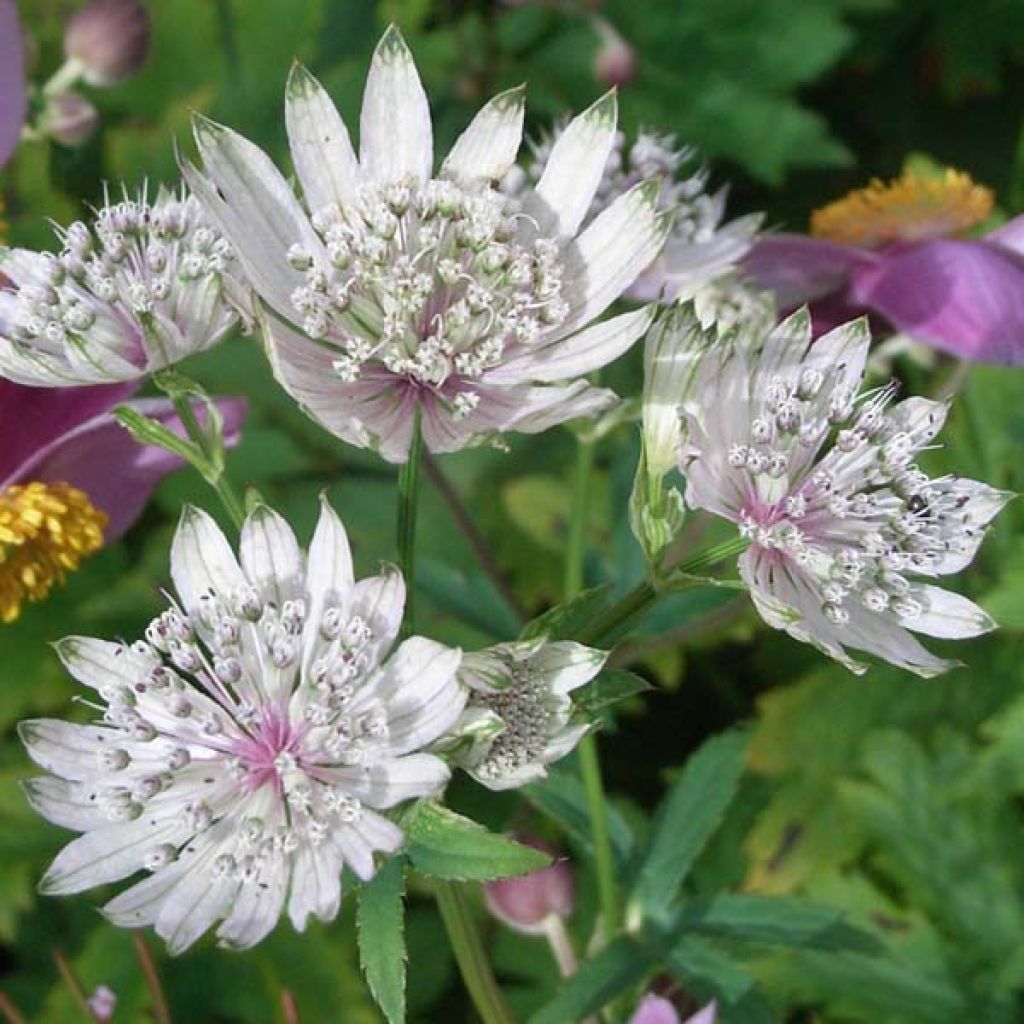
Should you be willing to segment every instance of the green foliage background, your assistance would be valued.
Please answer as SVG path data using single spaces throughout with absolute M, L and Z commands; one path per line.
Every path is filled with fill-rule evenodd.
M 667 601 L 638 626 L 625 656 L 659 688 L 630 701 L 603 739 L 610 790 L 627 829 L 646 835 L 646 817 L 688 756 L 709 736 L 741 721 L 750 739 L 737 797 L 685 884 L 694 897 L 720 890 L 805 897 L 846 912 L 882 944 L 883 958 L 851 947 L 829 953 L 817 940 L 784 952 L 734 950 L 763 995 L 734 1021 L 923 1024 L 970 1020 L 1007 1024 L 1024 1019 L 1024 539 L 1021 508 L 1011 505 L 962 585 L 1003 623 L 1000 634 L 959 648 L 965 668 L 929 683 L 880 667 L 861 680 L 760 626 L 745 599 L 727 591 L 696 591 Z M 996 189 L 1005 215 L 1024 209 L 1024 161 L 1018 156 L 1024 82 L 1024 4 L 1010 0 L 610 0 L 597 6 L 637 51 L 638 77 L 622 91 L 623 123 L 665 129 L 700 147 L 721 180 L 732 180 L 732 211 L 767 210 L 769 223 L 802 229 L 812 206 L 874 175 L 892 174 L 913 151 L 965 169 Z M 488 94 L 526 80 L 531 131 L 598 95 L 591 64 L 599 44 L 591 22 L 571 5 L 508 5 L 462 0 L 155 0 L 152 59 L 136 80 L 92 95 L 104 119 L 98 135 L 82 150 L 25 144 L 1 178 L 11 243 L 42 246 L 50 242 L 46 218 L 70 219 L 110 181 L 174 180 L 173 140 L 189 148 L 189 113 L 197 109 L 231 125 L 284 159 L 282 85 L 294 56 L 310 65 L 354 124 L 369 55 L 382 26 L 395 19 L 408 35 L 432 100 L 441 152 Z M 29 770 L 13 735 L 19 717 L 68 713 L 73 690 L 46 644 L 65 633 L 133 636 L 160 607 L 169 539 L 182 502 L 212 504 L 200 481 L 184 472 L 163 484 L 153 505 L 123 543 L 93 559 L 61 592 L 0 633 L 0 984 L 34 1022 L 75 1021 L 77 1012 L 54 967 L 53 950 L 64 949 L 87 988 L 106 983 L 119 994 L 118 1023 L 146 1021 L 148 999 L 129 936 L 100 923 L 97 897 L 42 901 L 33 885 L 64 836 L 29 813 L 16 784 Z M 274 386 L 256 341 L 239 338 L 185 368 L 213 392 L 249 394 L 253 415 L 229 468 L 235 479 L 253 484 L 307 536 L 324 486 L 349 527 L 360 569 L 393 557 L 394 473 L 371 456 L 343 447 L 308 423 Z M 177 1021 L 261 1024 L 282 1020 L 280 991 L 294 992 L 304 1024 L 379 1020 L 357 968 L 352 905 L 337 923 L 297 937 L 286 924 L 253 953 L 229 956 L 207 943 L 176 961 L 158 960 Z M 559 433 L 513 440 L 511 455 L 483 449 L 444 460 L 444 469 L 479 525 L 520 603 L 533 614 L 558 601 L 573 438 Z M 473 646 L 515 633 L 517 613 L 477 569 L 473 553 L 436 490 L 427 488 L 422 523 L 424 633 Z M 1024 482 L 1024 375 L 975 367 L 970 371 L 934 469 L 950 467 L 1014 490 Z M 637 451 L 627 428 L 602 443 L 589 533 L 588 582 L 625 589 L 643 570 L 624 515 Z M 470 1020 L 435 912 L 413 885 L 408 919 L 410 1020 Z M 536 942 L 493 930 L 495 962 L 518 1011 L 534 1011 L 553 993 L 556 975 Z M 494 828 L 538 828 L 586 859 L 581 837 L 560 835 L 515 799 L 495 797 L 457 786 L 455 806 Z M 70 1 L 21 0 L 46 75 L 59 64 L 60 32 Z M 934 391 L 951 367 L 899 366 L 913 390 Z M 575 936 L 588 935 L 594 912 L 584 865 Z M 639 367 L 628 359 L 613 374 L 623 391 L 637 393 Z

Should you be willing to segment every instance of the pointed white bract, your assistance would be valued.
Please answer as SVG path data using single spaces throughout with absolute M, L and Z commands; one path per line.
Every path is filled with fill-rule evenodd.
M 734 521 L 751 546 L 740 558 L 740 570 L 765 621 L 814 646 L 858 673 L 865 669 L 846 650 L 860 650 L 926 677 L 938 674 L 954 664 L 930 653 L 911 632 L 946 638 L 975 636 L 995 626 L 987 614 L 972 602 L 928 581 L 963 569 L 973 558 L 988 525 L 1010 496 L 977 481 L 951 476 L 930 478 L 913 460 L 934 441 L 946 417 L 946 405 L 918 397 L 895 402 L 895 385 L 859 392 L 871 336 L 865 320 L 843 325 L 813 343 L 809 314 L 801 310 L 770 331 L 752 328 L 706 349 L 684 406 L 688 446 L 681 459 L 688 503 Z
M 496 187 L 516 159 L 522 136 L 523 94 L 518 88 L 493 98 L 462 134 L 435 176 L 430 110 L 411 55 L 398 30 L 391 28 L 376 48 L 363 98 L 358 159 L 346 127 L 320 84 L 303 67 L 294 68 L 286 89 L 287 127 L 302 201 L 263 153 L 229 129 L 198 119 L 195 134 L 204 169 L 182 168 L 194 192 L 234 246 L 264 305 L 264 334 L 275 375 L 287 391 L 325 428 L 350 443 L 374 449 L 391 462 L 405 462 L 417 416 L 430 451 L 454 451 L 508 431 L 534 432 L 608 407 L 615 395 L 587 385 L 584 375 L 612 361 L 641 336 L 643 321 L 635 318 L 594 336 L 585 330 L 657 256 L 669 223 L 656 208 L 657 189 L 640 185 L 624 195 L 577 237 L 614 140 L 617 106 L 611 93 L 570 124 L 536 189 L 513 198 Z M 612 224 L 616 244 L 603 243 Z
M 171 569 L 179 601 L 151 623 L 143 640 L 129 646 L 85 638 L 68 638 L 57 647 L 69 673 L 94 694 L 85 702 L 97 712 L 93 725 L 38 720 L 22 723 L 21 735 L 30 756 L 49 773 L 25 784 L 30 801 L 49 821 L 83 833 L 59 854 L 42 881 L 43 892 L 65 895 L 149 871 L 103 908 L 110 921 L 126 927 L 154 926 L 173 952 L 181 952 L 211 928 L 228 947 L 249 948 L 267 935 L 285 912 L 300 931 L 311 915 L 329 921 L 339 911 L 343 866 L 364 880 L 373 875 L 375 855 L 395 852 L 404 834 L 383 812 L 404 801 L 438 793 L 449 773 L 441 759 L 422 750 L 457 722 L 466 699 L 457 677 L 461 653 L 415 636 L 391 653 L 402 619 L 405 586 L 397 570 L 356 582 L 344 527 L 325 502 L 307 559 L 285 521 L 264 506 L 252 512 L 244 525 L 239 559 L 208 515 L 187 508 L 173 544 Z
M 570 752 L 588 730 L 590 725 L 573 720 L 572 691 L 586 684 L 602 670 L 607 654 L 572 642 L 550 642 L 542 640 L 501 644 L 464 656 L 459 677 L 470 692 L 464 715 L 455 730 L 440 745 L 454 761 L 485 786 L 495 790 L 514 789 L 545 776 L 547 766 Z
M 587 215 L 588 222 L 598 216 L 620 197 L 644 180 L 658 182 L 658 209 L 673 215 L 672 227 L 663 249 L 626 290 L 626 298 L 669 301 L 694 297 L 718 279 L 728 276 L 749 249 L 762 220 L 761 214 L 747 215 L 723 224 L 728 189 L 722 188 L 714 193 L 707 192 L 708 172 L 705 167 L 694 168 L 695 151 L 689 147 L 679 147 L 673 135 L 640 132 L 631 145 L 620 131 L 616 136 Z M 556 125 L 551 135 L 534 146 L 534 158 L 525 172 L 515 167 L 505 181 L 506 190 L 517 195 L 529 180 L 542 180 L 562 144 L 568 127 L 564 122 Z
M 79 221 L 56 231 L 63 248 L 58 254 L 17 249 L 0 250 L 0 375 L 22 384 L 45 387 L 74 386 L 139 379 L 216 344 L 235 326 L 250 303 L 229 243 L 208 222 L 194 197 L 161 189 L 155 201 L 149 202 L 144 189 L 137 197 L 106 202 L 89 222 Z

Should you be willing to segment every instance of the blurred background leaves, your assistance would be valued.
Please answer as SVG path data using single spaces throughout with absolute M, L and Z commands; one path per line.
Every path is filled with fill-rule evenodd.
M 175 179 L 174 142 L 190 152 L 189 115 L 196 109 L 230 124 L 283 159 L 282 83 L 295 56 L 312 67 L 354 125 L 369 55 L 382 26 L 395 19 L 408 35 L 432 100 L 441 153 L 488 94 L 527 80 L 530 131 L 536 139 L 553 118 L 589 103 L 605 87 L 593 74 L 601 40 L 594 18 L 604 17 L 636 52 L 636 76 L 621 93 L 623 125 L 675 132 L 712 162 L 715 181 L 732 181 L 732 211 L 768 210 L 768 223 L 803 229 L 811 208 L 872 176 L 894 174 L 912 151 L 964 169 L 995 189 L 1006 213 L 1024 205 L 1024 162 L 1018 152 L 1024 89 L 1024 7 L 1016 0 L 627 0 L 538 3 L 463 0 L 153 0 L 153 49 L 143 73 L 122 87 L 89 91 L 103 121 L 83 148 L 24 144 L 1 178 L 11 243 L 47 246 L 50 218 L 69 220 L 109 182 Z M 801 895 L 846 912 L 888 950 L 887 958 L 805 949 L 745 954 L 745 968 L 761 981 L 768 999 L 751 1018 L 842 1024 L 938 1024 L 961 1019 L 1010 1024 L 1024 1017 L 1024 697 L 1024 512 L 1014 503 L 1001 520 L 964 585 L 1003 623 L 1002 633 L 958 649 L 966 668 L 928 683 L 881 668 L 861 680 L 760 626 L 742 595 L 709 588 L 675 596 L 641 623 L 620 657 L 659 687 L 625 703 L 602 746 L 622 829 L 646 841 L 646 819 L 680 764 L 710 736 L 741 720 L 750 722 L 747 765 L 734 803 L 693 867 L 693 890 Z M 29 771 L 12 737 L 18 718 L 65 711 L 74 692 L 47 644 L 67 632 L 133 637 L 159 608 L 169 539 L 183 501 L 212 504 L 200 480 L 183 472 L 165 483 L 149 511 L 122 544 L 96 557 L 58 593 L 0 634 L 0 969 L 3 987 L 34 1022 L 73 1022 L 75 1011 L 53 965 L 52 950 L 62 947 L 88 990 L 107 983 L 120 997 L 116 1021 L 146 1021 L 148 1000 L 129 935 L 101 925 L 93 897 L 38 902 L 33 886 L 62 836 L 28 812 L 16 784 Z M 534 615 L 559 598 L 572 438 L 565 433 L 513 439 L 511 455 L 484 448 L 442 460 L 441 467 L 493 555 L 497 579 L 484 575 L 444 493 L 428 485 L 422 515 L 422 630 L 450 642 L 477 646 L 515 633 L 519 606 Z M 346 520 L 361 571 L 393 557 L 394 479 L 389 467 L 320 433 L 275 387 L 255 341 L 237 338 L 186 368 L 212 392 L 249 394 L 253 410 L 244 442 L 229 460 L 235 480 L 254 485 L 308 537 L 322 487 Z M 176 1020 L 246 1024 L 281 1020 L 280 989 L 294 991 L 303 1023 L 379 1020 L 357 971 L 351 906 L 336 924 L 296 937 L 285 924 L 256 952 L 234 957 L 204 945 L 176 962 L 158 958 Z M 1015 372 L 974 368 L 966 376 L 944 451 L 932 453 L 932 471 L 957 468 L 1011 490 L 1024 484 L 1024 377 Z M 642 571 L 624 514 L 637 448 L 627 428 L 602 442 L 589 536 L 588 584 L 625 588 Z M 469 1019 L 435 913 L 413 884 L 408 925 L 411 1020 Z M 556 976 L 534 940 L 495 931 L 495 959 L 518 1011 L 533 1011 L 551 994 Z M 539 829 L 584 857 L 579 834 L 560 835 L 521 802 L 459 786 L 455 806 L 491 826 Z M 21 0 L 22 18 L 37 47 L 37 78 L 56 70 L 69 0 Z M 896 365 L 913 390 L 935 393 L 955 368 Z M 583 943 L 594 916 L 587 868 L 582 866 L 575 936 Z M 611 375 L 621 393 L 638 393 L 639 360 L 627 358 Z

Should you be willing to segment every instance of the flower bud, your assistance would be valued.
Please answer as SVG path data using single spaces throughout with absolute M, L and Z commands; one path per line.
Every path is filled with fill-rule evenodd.
M 636 55 L 634 50 L 616 30 L 612 25 L 602 18 L 595 18 L 594 24 L 601 41 L 601 46 L 593 62 L 593 73 L 597 81 L 608 87 L 617 87 L 626 85 L 634 79 L 636 74 Z
M 107 986 L 101 985 L 94 992 L 87 1001 L 91 1013 L 96 1021 L 102 1024 L 113 1019 L 117 1004 L 116 994 Z
M 552 916 L 566 920 L 573 911 L 575 900 L 573 873 L 566 859 L 546 844 L 536 839 L 520 837 L 520 842 L 549 854 L 554 858 L 551 866 L 517 877 L 487 883 L 484 888 L 485 903 L 491 913 L 510 928 L 522 934 L 540 935 L 545 933 L 545 921 Z
M 66 91 L 48 97 L 45 109 L 39 123 L 40 131 L 46 136 L 63 145 L 71 147 L 81 145 L 93 135 L 99 123 L 99 114 L 94 105 L 78 93 Z
M 143 64 L 149 52 L 150 34 L 150 18 L 147 9 L 137 0 L 92 0 L 72 15 L 67 24 L 64 36 L 64 50 L 69 60 L 77 61 L 82 67 L 82 76 L 87 83 L 96 86 L 110 86 L 133 75 Z

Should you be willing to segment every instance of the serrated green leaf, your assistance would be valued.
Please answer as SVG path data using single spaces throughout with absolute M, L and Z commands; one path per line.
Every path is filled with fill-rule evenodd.
M 490 831 L 473 821 L 436 804 L 424 802 L 406 824 L 407 842 L 406 851 L 414 866 L 423 874 L 445 879 L 463 881 L 474 880 L 483 881 L 520 875 L 549 866 L 550 858 L 542 852 Z
M 631 936 L 619 936 L 595 956 L 582 964 L 577 972 L 563 984 L 557 996 L 529 1018 L 528 1024 L 575 1024 L 600 1010 L 619 994 L 641 982 L 654 964 L 650 950 Z
M 735 794 L 742 770 L 748 738 L 743 732 L 732 731 L 713 738 L 704 744 L 689 760 L 658 811 L 649 843 L 640 863 L 630 897 L 631 903 L 646 915 L 659 913 L 672 898 L 699 854 L 716 829 Z
M 545 636 L 551 640 L 571 639 L 602 610 L 606 602 L 610 588 L 605 585 L 585 590 L 569 601 L 555 606 L 522 627 L 519 638 L 523 640 L 530 640 Z
M 573 693 L 573 702 L 587 714 L 592 716 L 602 710 L 643 692 L 653 689 L 652 685 L 640 676 L 628 671 L 619 669 L 610 669 L 604 671 L 590 683 Z
M 387 861 L 377 872 L 373 879 L 359 890 L 356 924 L 360 962 L 371 992 L 389 1024 L 399 1024 L 406 1019 L 406 952 L 404 911 L 405 857 L 396 856 Z

